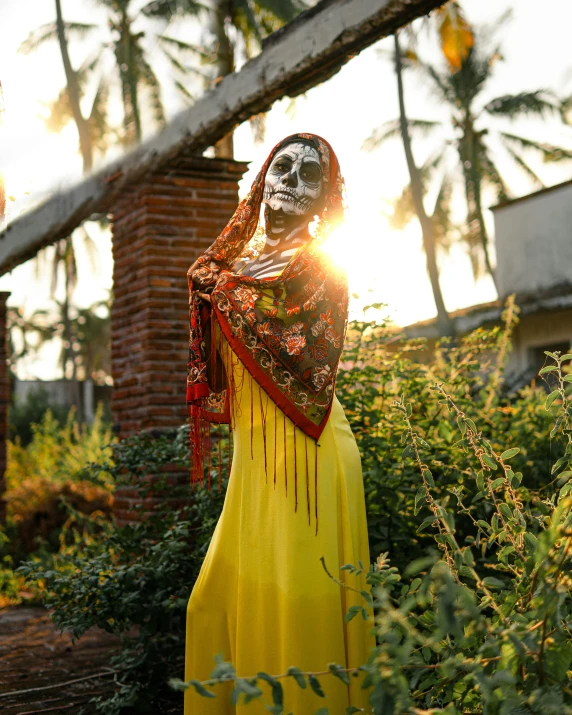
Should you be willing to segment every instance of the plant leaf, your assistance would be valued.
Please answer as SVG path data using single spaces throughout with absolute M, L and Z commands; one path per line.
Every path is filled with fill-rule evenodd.
M 516 448 L 512 448 L 505 451 L 501 454 L 501 459 L 506 460 L 510 459 L 511 458 L 520 452 L 520 448 L 514 447 Z

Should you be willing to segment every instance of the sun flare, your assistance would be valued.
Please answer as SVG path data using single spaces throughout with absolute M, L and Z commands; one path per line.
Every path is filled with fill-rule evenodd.
M 386 247 L 386 243 L 377 236 L 372 236 L 370 223 L 358 215 L 349 214 L 343 224 L 332 231 L 322 245 L 322 249 L 333 263 L 346 271 L 348 279 L 349 291 L 352 298 L 352 312 L 357 311 L 361 312 L 364 305 L 376 302 L 380 291 L 380 268 L 383 264 Z

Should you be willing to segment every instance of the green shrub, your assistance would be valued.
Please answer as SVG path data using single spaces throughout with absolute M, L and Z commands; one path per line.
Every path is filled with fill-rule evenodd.
M 111 430 L 102 421 L 99 410 L 92 425 L 78 425 L 71 410 L 63 426 L 48 409 L 39 425 L 33 425 L 33 436 L 28 445 L 22 445 L 19 440 L 7 443 L 6 491 L 4 496 L 7 509 L 7 532 L 10 538 L 9 552 L 18 559 L 39 549 L 50 552 L 59 550 L 62 529 L 81 518 L 73 515 L 99 515 L 110 516 L 113 484 L 109 474 L 101 470 L 95 480 L 84 470 L 89 463 L 103 460 L 110 454 Z
M 555 388 L 544 401 L 547 412 L 558 406 L 554 424 L 546 440 L 560 438 L 560 448 L 551 470 L 555 483 L 543 498 L 523 486 L 523 475 L 512 468 L 519 455 L 518 447 L 497 448 L 471 416 L 472 411 L 462 409 L 442 382 L 434 382 L 432 401 L 456 422 L 455 449 L 457 469 L 469 478 L 449 489 L 451 500 L 443 494 L 427 461 L 434 451 L 422 435 L 413 405 L 402 398 L 394 402 L 407 462 L 415 466 L 418 476 L 413 511 L 420 529 L 425 529 L 434 547 L 410 561 L 402 573 L 382 554 L 367 575 L 374 597 L 365 596 L 375 610 L 377 646 L 368 663 L 356 669 L 365 672 L 364 687 L 370 687 L 370 702 L 374 715 L 457 715 L 475 713 L 486 715 L 569 715 L 572 711 L 571 667 L 572 663 L 572 455 L 572 375 L 563 374 L 563 366 L 572 364 L 572 355 L 547 354 L 555 361 L 541 372 L 555 376 Z M 320 680 L 292 667 L 286 675 L 256 674 L 238 679 L 230 663 L 219 662 L 209 681 L 172 682 L 178 688 L 194 687 L 203 697 L 215 697 L 217 684 L 234 680 L 233 702 L 247 702 L 263 696 L 258 684 L 262 681 L 272 684 L 272 704 L 267 708 L 276 715 L 285 713 L 281 680 L 287 676 L 320 695 Z M 347 681 L 352 672 L 330 663 L 329 675 Z M 456 526 L 459 519 L 472 525 L 461 534 Z M 361 617 L 357 608 L 347 618 Z M 359 711 L 349 707 L 348 715 Z
M 55 557 L 53 567 L 47 569 L 42 562 L 28 562 L 21 570 L 30 579 L 44 581 L 46 592 L 45 604 L 54 610 L 54 620 L 61 629 L 69 629 L 77 639 L 90 627 L 97 626 L 122 638 L 123 646 L 121 654 L 112 660 L 112 666 L 121 672 L 120 685 L 114 696 L 97 700 L 98 711 L 111 715 L 122 712 L 163 712 L 180 699 L 168 686 L 168 677 L 183 670 L 186 606 L 222 506 L 224 490 L 193 489 L 188 485 L 175 488 L 169 486 L 169 497 L 179 501 L 181 507 L 168 513 L 160 513 L 133 526 L 117 527 L 111 524 L 104 525 L 103 538 L 90 539 L 65 549 Z M 166 465 L 178 465 L 189 471 L 188 429 L 182 429 L 175 435 L 153 436 L 147 433 L 126 440 L 114 446 L 113 462 L 92 466 L 91 472 L 96 479 L 99 472 L 109 473 L 117 483 L 147 484 L 146 497 L 162 491 L 166 485 L 161 479 Z M 158 476 L 158 480 L 144 481 L 150 475 Z
M 552 417 L 544 408 L 546 393 L 540 389 L 526 389 L 515 395 L 505 394 L 502 377 L 514 311 L 509 307 L 505 328 L 477 332 L 453 344 L 441 344 L 432 363 L 420 362 L 422 345 L 409 343 L 392 353 L 389 331 L 370 324 L 354 323 L 351 328 L 337 388 L 362 453 L 372 553 L 389 552 L 369 574 L 380 617 L 379 664 L 366 666 L 376 693 L 376 711 L 387 715 L 440 706 L 440 692 L 448 693 L 439 658 L 479 658 L 480 651 L 500 629 L 496 607 L 484 600 L 483 583 L 506 611 L 515 587 L 493 591 L 485 585 L 492 572 L 503 584 L 508 577 L 500 557 L 506 535 L 499 535 L 494 502 L 480 484 L 489 479 L 486 461 L 520 445 L 522 450 L 511 457 L 515 480 L 520 471 L 525 475 L 505 498 L 505 478 L 494 486 L 496 498 L 525 514 L 529 542 L 556 514 L 550 479 L 551 452 L 565 450 L 568 438 L 562 423 L 551 435 Z M 182 512 L 121 529 L 108 527 L 104 538 L 57 556 L 55 568 L 48 570 L 40 564 L 27 564 L 26 573 L 44 579 L 58 626 L 71 628 L 77 637 L 94 624 L 123 636 L 125 648 L 113 665 L 122 671 L 120 691 L 111 699 L 98 702 L 103 713 L 158 711 L 172 701 L 166 686 L 167 677 L 182 672 L 186 604 L 221 507 L 223 493 L 198 491 L 189 505 L 189 489 L 181 490 Z M 187 433 L 181 429 L 176 438 L 140 436 L 116 445 L 113 464 L 93 468 L 94 480 L 99 471 L 108 471 L 114 479 L 143 485 L 145 474 L 161 474 L 165 464 L 188 465 Z M 483 441 L 476 457 L 469 458 L 472 446 L 458 429 L 467 419 L 480 426 L 473 439 Z M 462 571 L 468 546 L 474 552 L 476 581 Z M 470 702 L 458 712 L 510 713 L 506 708 L 483 710 Z M 433 384 L 445 382 L 449 397 L 434 398 Z M 480 621 L 473 639 L 470 622 L 478 611 Z M 407 635 L 411 618 L 422 636 Z M 445 559 L 437 557 L 436 542 L 449 551 Z M 407 569 L 414 556 L 430 559 Z M 345 671 L 333 666 L 333 677 L 347 678 Z M 415 450 L 420 454 L 426 485 L 422 481 Z M 217 672 L 231 674 L 231 666 L 222 663 Z M 456 635 L 444 634 L 455 618 Z M 445 599 L 460 588 L 452 606 Z M 434 525 L 438 522 L 452 532 L 441 533 Z M 469 417 L 459 418 L 453 404 Z M 411 431 L 403 422 L 404 414 L 412 423 Z M 426 658 L 420 675 L 418 658 Z M 446 659 L 443 672 L 449 672 L 450 662 Z M 471 611 L 467 598 L 477 604 Z M 428 511 L 431 502 L 439 512 Z M 513 528 L 524 529 L 519 520 Z
M 40 383 L 38 387 L 32 389 L 27 393 L 25 401 L 16 400 L 14 394 L 8 413 L 8 437 L 13 442 L 19 440 L 21 445 L 25 446 L 32 441 L 34 434 L 34 426 L 42 422 L 46 413 L 50 411 L 54 419 L 62 426 L 66 423 L 69 411 L 66 407 L 51 404 L 48 391 Z
M 473 490 L 471 472 L 459 464 L 455 433 L 457 428 L 455 416 L 448 413 L 443 404 L 430 399 L 430 389 L 434 381 L 445 382 L 453 398 L 478 421 L 486 435 L 496 447 L 523 445 L 515 460 L 516 471 L 526 471 L 525 486 L 533 490 L 549 482 L 550 452 L 557 446 L 546 437 L 550 429 L 551 417 L 544 409 L 545 390 L 528 388 L 511 397 L 503 392 L 503 376 L 511 331 L 516 320 L 516 310 L 510 301 L 505 314 L 505 326 L 487 330 L 479 329 L 452 344 L 446 340 L 437 345 L 436 351 L 430 362 L 421 362 L 426 347 L 422 341 L 411 341 L 396 350 L 394 332 L 374 323 L 356 322 L 350 324 L 346 349 L 337 382 L 337 393 L 343 405 L 359 447 L 362 459 L 371 554 L 387 552 L 397 566 L 407 564 L 413 552 L 431 541 L 429 536 L 418 531 L 419 524 L 415 514 L 415 499 L 419 478 L 414 464 L 406 458 L 410 450 L 402 441 L 400 417 L 392 405 L 402 394 L 411 403 L 416 424 L 427 446 L 427 461 L 433 473 L 439 497 L 447 503 L 452 499 L 449 489 L 461 485 Z M 466 519 L 461 519 L 458 528 L 462 530 L 470 526 Z

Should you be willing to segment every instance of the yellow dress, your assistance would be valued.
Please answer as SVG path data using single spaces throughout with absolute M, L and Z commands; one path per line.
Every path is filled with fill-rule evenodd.
M 329 662 L 352 668 L 365 663 L 374 644 L 371 615 L 367 622 L 359 615 L 346 624 L 343 618 L 351 604 L 366 605 L 361 596 L 332 582 L 319 562 L 323 556 L 329 572 L 357 591 L 365 587 L 365 579 L 339 570 L 346 563 L 370 565 L 361 464 L 358 449 L 341 405 L 336 397 L 318 447 L 277 407 L 253 379 L 225 341 L 222 352 L 227 372 L 232 369 L 237 387 L 233 414 L 234 453 L 225 504 L 189 602 L 187 616 L 185 679 L 207 680 L 215 665 L 214 656 L 220 654 L 233 664 L 239 677 L 255 676 L 260 670 L 273 675 L 284 674 L 291 665 L 307 672 L 327 671 Z M 281 679 L 284 689 L 284 713 L 310 715 L 327 706 L 329 715 L 345 715 L 350 704 L 371 713 L 359 674 L 348 686 L 330 674 L 319 677 L 327 698 L 320 698 L 308 688 L 301 690 L 291 678 Z M 202 698 L 191 688 L 185 691 L 185 715 L 261 715 L 272 702 L 269 687 L 259 683 L 265 695 L 247 705 L 231 705 L 227 684 L 214 686 L 215 699 Z

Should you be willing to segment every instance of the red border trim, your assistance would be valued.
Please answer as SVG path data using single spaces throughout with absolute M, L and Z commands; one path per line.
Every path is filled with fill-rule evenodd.
M 251 357 L 248 351 L 240 341 L 233 333 L 222 313 L 213 301 L 212 306 L 221 329 L 230 346 L 255 380 L 261 385 L 275 403 L 292 421 L 298 427 L 306 434 L 317 441 L 323 432 L 331 411 L 333 400 L 331 401 L 325 416 L 320 424 L 316 425 L 297 409 L 291 403 L 275 385 L 272 381 Z
M 186 401 L 187 403 L 196 401 L 209 395 L 209 388 L 207 384 L 203 383 L 197 385 L 187 385 L 186 394 Z

